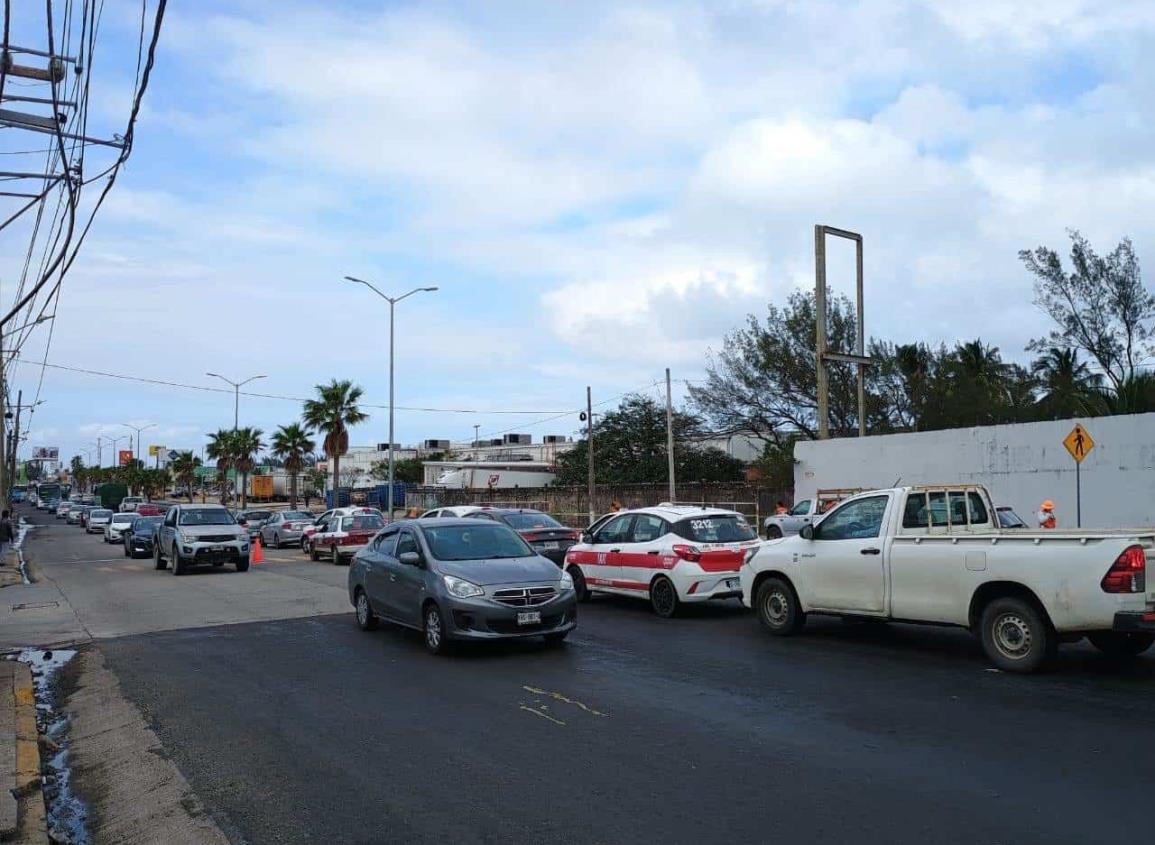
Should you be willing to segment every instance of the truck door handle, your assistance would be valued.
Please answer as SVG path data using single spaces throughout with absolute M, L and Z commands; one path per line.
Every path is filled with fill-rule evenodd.
M 871 547 L 873 548 L 865 548 L 860 550 L 860 554 L 865 555 L 880 555 L 880 549 Z

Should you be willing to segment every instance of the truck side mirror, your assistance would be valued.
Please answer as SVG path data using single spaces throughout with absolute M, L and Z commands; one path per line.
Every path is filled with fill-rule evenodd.
M 801 528 L 799 535 L 804 539 L 813 541 L 814 531 L 813 525 L 807 524 Z

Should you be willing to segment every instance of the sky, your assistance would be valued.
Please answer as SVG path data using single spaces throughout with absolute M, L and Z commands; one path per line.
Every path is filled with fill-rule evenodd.
M 632 390 L 659 396 L 666 366 L 680 398 L 728 333 L 814 279 L 813 226 L 822 223 L 860 232 L 865 240 L 866 334 L 901 342 L 951 343 L 980 336 L 1014 360 L 1026 360 L 1024 345 L 1047 330 L 1017 252 L 1043 243 L 1064 250 L 1067 228 L 1079 228 L 1103 252 L 1128 235 L 1145 264 L 1155 260 L 1155 63 L 1155 4 L 1137 0 L 973 0 L 964 4 L 924 0 L 515 3 L 219 2 L 171 3 L 133 152 L 65 284 L 49 344 L 47 323 L 30 336 L 11 375 L 13 389 L 40 396 L 27 443 L 87 456 L 97 440 L 152 423 L 143 443 L 199 450 L 207 432 L 233 425 L 232 389 L 204 373 L 268 376 L 245 389 L 281 398 L 241 397 L 240 423 L 270 431 L 295 420 L 317 384 L 341 377 L 363 386 L 370 420 L 353 431 L 354 446 L 387 441 L 389 306 L 344 275 L 366 278 L 391 295 L 432 285 L 396 306 L 396 438 L 400 443 L 517 433 L 573 435 L 588 384 L 602 409 Z M 140 4 L 107 0 L 94 75 L 92 131 L 122 131 L 135 71 Z M 9 306 L 26 242 L 11 230 L 0 232 L 0 301 Z M 853 292 L 853 247 L 831 242 L 829 278 L 835 292 Z M 220 393 L 153 385 L 38 366 L 56 365 L 220 389 Z M 14 2 L 14 16 L 44 6 Z

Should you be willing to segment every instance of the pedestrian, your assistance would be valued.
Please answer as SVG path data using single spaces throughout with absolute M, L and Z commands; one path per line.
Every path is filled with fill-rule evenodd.
M 776 504 L 774 514 L 780 516 L 785 515 L 789 512 L 786 506 L 780 499 Z
M 14 542 L 15 538 L 15 528 L 8 510 L 3 510 L 0 514 L 0 565 L 6 564 L 6 554 L 8 546 Z
M 1054 511 L 1055 506 L 1052 500 L 1046 500 L 1041 505 L 1037 515 L 1038 523 L 1041 528 L 1046 529 L 1055 529 L 1057 526 L 1057 520 Z

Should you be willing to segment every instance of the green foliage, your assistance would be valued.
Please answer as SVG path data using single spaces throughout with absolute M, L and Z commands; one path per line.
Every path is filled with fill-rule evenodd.
M 616 410 L 605 413 L 594 425 L 594 448 L 595 470 L 598 483 L 626 483 L 665 482 L 668 478 L 665 408 L 651 398 L 634 394 L 626 396 Z M 720 450 L 701 447 L 693 443 L 693 438 L 704 434 L 698 417 L 679 411 L 674 413 L 675 455 L 675 475 L 679 481 L 733 481 L 742 479 L 743 464 Z M 587 481 L 588 440 L 582 439 L 573 448 L 557 457 L 557 484 L 583 484 Z
M 363 393 L 362 388 L 347 380 L 339 381 L 334 379 L 328 385 L 316 385 L 317 398 L 308 400 L 304 404 L 302 419 L 304 425 L 325 435 L 323 447 L 332 464 L 333 489 L 338 489 L 340 485 L 340 457 L 348 451 L 348 429 L 367 420 L 369 416 L 361 410 L 358 404 Z
M 304 468 L 306 459 L 316 447 L 311 432 L 298 423 L 293 423 L 278 427 L 271 440 L 271 450 L 274 455 L 283 460 L 285 470 L 289 474 L 291 491 L 290 496 L 292 509 L 296 507 L 298 494 L 298 477 Z

